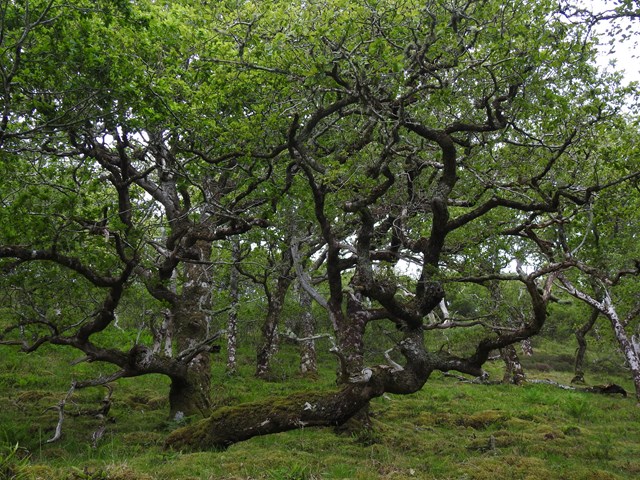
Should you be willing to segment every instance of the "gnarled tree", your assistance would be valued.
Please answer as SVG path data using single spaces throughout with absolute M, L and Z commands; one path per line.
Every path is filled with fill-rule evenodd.
M 210 5 L 188 2 L 97 3 L 74 0 L 52 11 L 44 3 L 39 10 L 48 20 L 36 35 L 23 25 L 43 25 L 43 19 L 14 22 L 12 28 L 32 39 L 11 48 L 15 83 L 5 87 L 2 156 L 2 226 L 0 242 L 2 281 L 15 286 L 10 299 L 16 310 L 4 319 L 2 341 L 32 351 L 46 342 L 80 349 L 88 359 L 116 365 L 104 380 L 157 372 L 171 377 L 171 414 L 208 412 L 211 386 L 208 353 L 217 334 L 209 319 L 212 290 L 211 252 L 214 243 L 245 232 L 268 228 L 268 234 L 289 239 L 277 216 L 283 196 L 295 196 L 295 205 L 311 205 L 312 235 L 324 244 L 325 295 L 306 281 L 308 292 L 328 311 L 340 366 L 338 390 L 228 408 L 169 436 L 168 445 L 181 448 L 216 448 L 258 435 L 311 425 L 340 425 L 382 393 L 412 393 L 421 388 L 435 369 L 480 375 L 490 352 L 533 336 L 541 330 L 557 269 L 541 260 L 531 272 L 508 267 L 528 263 L 535 228 L 585 204 L 606 186 L 598 182 L 591 155 L 602 155 L 592 138 L 612 123 L 626 99 L 615 79 L 597 73 L 589 26 L 566 21 L 567 10 L 550 1 L 374 2 L 220 2 Z M 531 315 L 522 324 L 507 328 L 483 319 L 427 320 L 456 281 L 476 282 L 518 281 L 531 302 Z M 117 348 L 100 340 L 134 287 L 171 313 L 174 349 L 170 357 L 142 342 Z M 441 328 L 474 328 L 472 347 L 433 351 L 424 339 Z M 395 328 L 385 357 L 367 361 L 364 334 L 373 321 Z M 33 15 L 10 2 L 4 6 L 16 19 Z M 476 261 L 491 250 L 493 262 Z

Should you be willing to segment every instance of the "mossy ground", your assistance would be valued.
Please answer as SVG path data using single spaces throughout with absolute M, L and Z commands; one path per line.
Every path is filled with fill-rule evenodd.
M 521 386 L 467 384 L 435 373 L 420 393 L 404 396 L 386 395 L 372 402 L 373 430 L 354 435 L 337 435 L 331 428 L 312 428 L 251 439 L 219 452 L 185 453 L 166 451 L 162 448 L 165 437 L 179 425 L 166 419 L 168 382 L 161 377 L 129 379 L 118 383 L 113 395 L 112 419 L 96 449 L 91 446 L 91 435 L 100 423 L 96 418 L 67 416 L 61 441 L 48 445 L 57 421 L 57 412 L 51 408 L 63 398 L 73 376 L 86 377 L 95 374 L 95 366 L 86 365 L 70 370 L 73 353 L 47 350 L 28 356 L 4 349 L 0 360 L 0 446 L 6 451 L 18 443 L 21 457 L 15 460 L 11 478 L 56 480 L 213 479 L 497 479 L 617 479 L 640 478 L 640 409 L 632 395 L 626 398 L 567 391 L 551 386 L 528 384 Z M 224 372 L 223 356 L 215 359 L 214 400 L 219 407 L 295 392 L 335 387 L 333 359 L 326 357 L 319 379 L 308 380 L 295 375 L 295 356 L 285 348 L 275 368 L 277 381 L 265 382 L 252 378 L 253 367 L 249 351 L 238 375 L 229 378 Z M 568 383 L 573 375 L 570 369 L 560 368 L 550 350 L 558 347 L 550 344 L 527 362 L 530 376 Z M 67 405 L 68 413 L 97 408 L 105 392 L 99 388 L 78 392 Z M 613 381 L 632 391 L 628 375 L 622 370 L 611 369 L 586 376 L 591 384 Z M 501 363 L 488 365 L 495 379 L 501 377 Z

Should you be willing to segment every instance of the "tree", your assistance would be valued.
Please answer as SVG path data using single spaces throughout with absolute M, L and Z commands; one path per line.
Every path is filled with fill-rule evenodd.
M 76 283 L 92 300 L 81 301 L 81 294 L 56 302 L 60 307 L 39 309 L 17 296 L 12 299 L 22 306 L 7 329 L 4 342 L 32 351 L 44 343 L 71 346 L 85 353 L 87 361 L 98 361 L 116 365 L 118 369 L 95 381 L 79 382 L 78 387 L 149 373 L 160 373 L 171 377 L 171 414 L 207 413 L 210 403 L 210 350 L 219 333 L 210 330 L 209 317 L 212 288 L 211 253 L 212 243 L 266 224 L 271 208 L 273 160 L 283 148 L 272 146 L 257 153 L 244 142 L 238 129 L 222 148 L 215 148 L 234 123 L 247 121 L 242 128 L 251 128 L 251 117 L 243 110 L 251 101 L 248 81 L 229 82 L 227 89 L 214 90 L 227 74 L 255 76 L 255 72 L 240 72 L 212 62 L 215 51 L 207 51 L 206 20 L 195 13 L 196 6 L 176 5 L 172 8 L 143 2 L 111 9 L 110 4 L 68 4 L 53 11 L 50 4 L 23 9 L 12 2 L 4 5 L 4 18 L 21 18 L 26 36 L 37 22 L 48 27 L 17 46 L 12 76 L 18 77 L 12 98 L 5 92 L 4 101 L 20 98 L 23 104 L 10 103 L 3 149 L 4 188 L 3 221 L 13 226 L 3 230 L 0 250 L 7 283 L 26 281 L 41 271 L 56 279 L 56 287 L 39 284 L 35 292 L 26 287 L 20 293 L 50 299 L 62 288 L 70 288 Z M 174 344 L 173 356 L 154 351 L 142 342 L 116 349 L 98 337 L 112 324 L 124 296 L 135 285 L 144 285 L 149 297 L 170 309 Z M 269 142 L 267 105 L 259 115 L 263 136 L 254 146 Z M 7 23 L 3 23 L 3 40 L 10 40 Z M 216 49 L 230 48 L 229 42 L 215 45 Z M 200 129 L 201 118 L 211 119 Z
M 637 190 L 638 172 L 632 169 L 631 173 L 612 181 L 616 188 L 609 188 L 598 198 L 593 198 L 583 211 L 573 211 L 574 219 L 570 224 L 555 217 L 557 228 L 551 233 L 547 232 L 543 241 L 541 232 L 530 232 L 529 236 L 558 271 L 564 272 L 558 276 L 559 287 L 592 308 L 591 320 L 580 330 L 585 333 L 601 315 L 609 320 L 616 340 L 631 372 L 637 397 L 640 401 L 640 358 L 637 346 L 637 318 L 640 311 L 640 303 L 634 292 L 637 288 L 637 278 L 640 272 L 639 254 L 635 237 L 635 226 L 637 222 L 637 211 L 632 206 L 637 204 Z M 628 147 L 618 152 L 606 145 L 610 153 L 633 156 L 635 151 Z M 608 173 L 612 173 L 611 166 L 600 169 L 601 181 L 606 182 Z M 598 222 L 599 217 L 606 216 L 613 220 L 609 222 Z M 581 345 L 583 356 L 586 345 L 583 337 Z M 624 167 L 634 169 L 633 160 Z M 625 201 L 618 203 L 615 198 L 622 196 Z M 621 311 L 627 312 L 623 317 Z
M 205 7 L 198 2 L 138 2 L 93 8 L 78 0 L 74 8 L 63 8 L 20 54 L 34 63 L 18 63 L 22 108 L 10 103 L 17 134 L 3 143 L 6 195 L 2 214 L 12 225 L 0 233 L 2 280 L 25 285 L 12 300 L 23 309 L 10 317 L 2 341 L 32 351 L 45 342 L 79 348 L 89 360 L 111 363 L 118 368 L 100 381 L 157 372 L 171 377 L 171 414 L 207 413 L 210 403 L 210 351 L 218 333 L 211 330 L 212 245 L 250 231 L 258 246 L 272 238 L 290 238 L 279 217 L 291 205 L 309 205 L 302 213 L 312 225 L 304 234 L 320 239 L 326 296 L 297 272 L 304 289 L 328 311 L 340 372 L 337 390 L 226 408 L 168 437 L 168 445 L 179 448 L 216 448 L 251 437 L 311 425 L 340 425 L 385 392 L 403 394 L 418 391 L 436 369 L 480 375 L 490 352 L 534 336 L 543 326 L 554 280 L 560 274 L 535 247 L 538 222 L 570 217 L 565 212 L 588 205 L 595 194 L 618 182 L 599 183 L 591 155 L 602 155 L 594 138 L 606 128 L 625 121 L 618 113 L 628 99 L 615 78 L 600 75 L 594 65 L 594 52 L 589 25 L 572 24 L 554 2 L 457 1 L 446 5 L 439 2 L 268 2 L 221 2 Z M 522 324 L 508 327 L 478 318 L 425 321 L 460 282 L 518 282 L 529 299 L 531 315 Z M 112 323 L 125 295 L 134 285 L 171 312 L 174 352 L 170 358 L 140 342 L 122 349 L 98 341 Z M 50 283 L 28 288 L 46 275 L 71 290 L 80 282 L 81 294 L 63 299 L 60 309 L 73 313 L 64 319 L 25 300 L 38 297 L 45 304 L 54 297 Z M 365 332 L 374 321 L 396 329 L 383 356 L 370 366 L 365 358 Z M 450 351 L 428 349 L 424 337 L 443 328 L 467 328 L 472 340 Z M 301 263 L 285 245 L 272 250 L 297 269 Z M 410 264 L 415 276 L 397 273 Z M 634 167 L 621 180 L 638 178 Z M 531 271 L 523 269 L 532 259 L 539 260 Z M 491 251 L 493 262 L 479 261 Z
M 308 184 L 312 196 L 317 226 L 326 245 L 327 298 L 313 297 L 330 312 L 341 366 L 341 390 L 318 397 L 298 396 L 271 409 L 267 401 L 218 413 L 196 426 L 173 433 L 167 442 L 172 446 L 203 448 L 225 445 L 251 436 L 311 425 L 340 424 L 381 393 L 411 393 L 422 387 L 432 371 L 453 369 L 479 376 L 491 350 L 505 347 L 538 333 L 546 319 L 546 308 L 557 269 L 543 261 L 534 271 L 504 272 L 513 260 L 523 265 L 533 251 L 524 239 L 539 221 L 587 204 L 594 194 L 606 188 L 592 173 L 594 146 L 591 140 L 600 128 L 609 128 L 624 102 L 624 93 L 616 89 L 615 79 L 599 77 L 592 63 L 587 29 L 565 23 L 563 13 L 544 3 L 501 6 L 491 3 L 466 2 L 451 8 L 440 5 L 340 5 L 330 27 L 320 29 L 322 43 L 309 50 L 305 42 L 291 42 L 303 59 L 311 59 L 319 80 L 299 103 L 288 136 L 288 152 Z M 449 272 L 464 272 L 466 282 L 521 281 L 531 301 L 531 317 L 522 325 L 506 329 L 473 319 L 455 325 L 488 328 L 470 351 L 459 354 L 426 350 L 424 332 L 445 326 L 423 321 L 445 296 L 443 280 Z M 403 358 L 370 367 L 364 365 L 364 331 L 373 321 L 389 321 L 399 330 L 394 348 Z M 396 276 L 394 268 L 404 261 L 415 264 L 419 274 L 409 287 Z M 501 244 L 501 262 L 487 271 L 477 259 Z M 322 13 L 309 6 L 298 14 L 323 26 Z M 635 178 L 620 174 L 620 181 Z

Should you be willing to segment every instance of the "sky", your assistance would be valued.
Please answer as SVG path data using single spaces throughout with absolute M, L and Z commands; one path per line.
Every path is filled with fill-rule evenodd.
M 636 81 L 640 82 L 640 50 L 637 44 L 640 39 L 640 20 L 631 21 L 629 20 L 619 20 L 620 24 L 625 28 L 629 26 L 634 34 L 631 39 L 624 40 L 618 40 L 614 45 L 613 51 L 611 54 L 611 45 L 607 44 L 608 40 L 604 34 L 602 39 L 603 46 L 601 46 L 600 65 L 607 70 L 611 61 L 615 61 L 615 70 L 622 71 L 627 82 Z M 602 0 L 583 0 L 583 3 L 590 9 L 595 12 L 601 12 L 612 8 L 614 2 Z M 603 35 L 607 27 L 605 23 L 596 28 L 597 32 Z

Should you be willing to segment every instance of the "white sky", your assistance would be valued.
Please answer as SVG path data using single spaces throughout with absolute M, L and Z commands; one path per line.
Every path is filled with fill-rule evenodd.
M 637 43 L 640 38 L 640 21 L 619 20 L 618 23 L 624 28 L 630 26 L 632 35 L 631 38 L 624 41 L 620 40 L 612 46 L 608 44 L 608 38 L 604 33 L 609 25 L 603 24 L 597 27 L 596 31 L 602 35 L 601 56 L 600 63 L 603 68 L 612 68 L 608 65 L 613 61 L 615 64 L 615 70 L 623 72 L 625 77 L 626 81 L 640 81 L 640 59 L 638 55 Z M 595 12 L 600 12 L 612 9 L 616 5 L 610 0 L 583 0 L 584 5 L 591 10 Z M 613 46 L 613 53 L 610 52 Z

